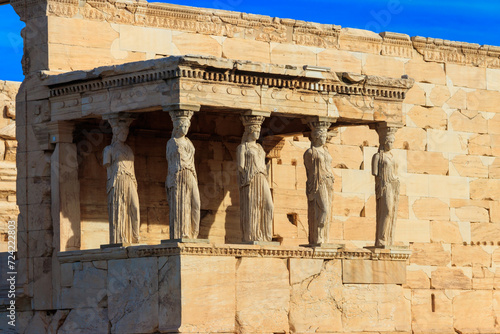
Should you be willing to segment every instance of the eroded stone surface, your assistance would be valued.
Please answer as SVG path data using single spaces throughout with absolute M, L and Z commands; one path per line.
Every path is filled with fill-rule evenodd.
M 369 285 L 362 284 L 358 285 L 344 285 L 343 297 L 344 297 L 342 321 L 343 321 L 344 331 L 358 332 L 373 331 L 383 332 L 384 331 L 392 332 L 403 331 L 401 332 L 410 331 L 411 325 L 410 298 L 405 297 L 405 292 L 401 286 L 395 285 Z
M 340 262 L 336 260 L 326 261 L 318 259 L 290 259 L 290 274 L 291 286 L 290 309 L 289 319 L 291 331 L 301 333 L 328 332 L 338 331 L 342 330 L 342 323 L 341 319 L 342 309 L 342 288 L 341 269 Z
M 467 277 L 462 269 L 458 268 L 448 268 L 442 267 L 432 272 L 431 277 L 431 287 L 434 289 L 464 289 L 464 290 L 472 288 L 472 282 L 471 278 Z
M 453 333 L 453 311 L 452 300 L 447 296 L 443 290 L 421 290 L 417 289 L 412 291 L 412 330 L 416 333 Z
M 414 263 L 420 265 L 425 265 L 444 266 L 448 265 L 451 260 L 451 254 L 443 248 L 443 245 L 438 243 L 415 243 L 411 246 L 412 254 L 410 258 L 410 263 Z
M 277 332 L 289 330 L 288 313 L 290 308 L 289 277 L 286 260 L 278 259 L 264 259 L 242 258 L 237 262 L 236 277 L 236 328 L 244 332 L 267 331 Z
M 153 332 L 158 329 L 158 261 L 156 257 L 151 258 L 144 258 L 117 260 L 112 260 L 108 262 L 108 275 L 107 279 L 108 293 L 108 315 L 111 326 L 111 333 L 145 333 Z M 129 329 L 133 328 L 132 332 Z
M 493 333 L 498 331 L 498 325 L 495 321 L 494 305 L 493 300 L 493 291 L 469 291 L 459 294 L 453 298 L 453 307 L 454 327 L 463 332 L 488 333 Z
M 87 332 L 88 333 L 105 334 L 109 333 L 109 329 L 108 310 L 105 308 L 77 308 L 70 311 L 63 324 L 56 333 L 69 334 L 80 332 L 83 333 Z
M 406 280 L 406 265 L 404 262 L 392 261 L 377 261 L 355 260 L 344 260 L 342 268 L 343 278 L 343 282 L 346 284 L 358 283 L 356 284 L 404 284 Z
M 181 310 L 182 330 L 193 332 L 229 332 L 234 331 L 235 324 L 236 300 L 236 290 L 235 277 L 236 259 L 231 257 L 182 256 L 181 261 L 182 274 L 181 283 Z M 164 292 L 164 284 L 169 283 L 164 280 L 160 282 L 161 292 Z M 164 319 L 160 318 L 160 324 Z M 160 294 L 160 298 L 165 297 Z
M 65 288 L 63 287 L 61 291 L 61 300 L 62 306 L 66 309 L 74 309 L 88 307 L 94 307 L 107 299 L 107 271 L 97 268 L 89 262 L 85 262 L 81 267 L 70 264 L 63 265 L 63 267 L 72 266 L 72 282 Z M 64 282 L 64 278 L 70 275 L 68 271 L 61 270 L 61 282 Z

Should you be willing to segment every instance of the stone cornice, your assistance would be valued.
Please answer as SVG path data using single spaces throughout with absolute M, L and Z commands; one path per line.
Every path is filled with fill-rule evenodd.
M 412 38 L 413 46 L 424 58 L 424 60 L 432 62 L 449 63 L 464 65 L 468 65 L 480 67 L 496 68 L 500 68 L 500 47 L 460 42 L 455 42 L 441 39 L 427 38 L 418 36 Z
M 306 91 L 344 95 L 361 95 L 388 100 L 401 101 L 405 98 L 406 92 L 413 86 L 414 80 L 405 78 L 397 79 L 392 78 L 326 71 L 320 72 L 295 67 L 251 62 L 243 62 L 213 57 L 191 56 L 181 56 L 126 64 L 117 66 L 107 66 L 88 71 L 81 71 L 53 76 L 46 79 L 45 84 L 51 88 L 49 97 L 56 97 L 118 87 L 130 86 L 154 81 L 180 78 L 210 82 L 227 83 L 293 89 Z
M 373 252 L 365 250 L 359 250 L 329 249 L 282 246 L 269 246 L 226 244 L 204 244 L 182 243 L 180 244 L 169 244 L 136 246 L 109 248 L 103 250 L 97 249 L 61 252 L 57 254 L 61 263 L 68 263 L 82 261 L 91 261 L 147 257 L 153 257 L 183 255 L 210 256 L 257 257 L 288 258 L 344 259 L 384 260 L 389 261 L 406 261 L 412 252 L 408 250 L 392 250 L 389 252 Z

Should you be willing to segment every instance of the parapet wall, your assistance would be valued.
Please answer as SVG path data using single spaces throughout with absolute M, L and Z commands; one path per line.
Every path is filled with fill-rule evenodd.
M 416 37 L 410 39 L 408 35 L 386 32 L 379 34 L 364 30 L 341 27 L 337 25 L 308 22 L 235 12 L 157 3 L 97 0 L 83 2 L 54 0 L 36 1 L 24 8 L 24 0 L 11 1 L 23 21 L 28 21 L 26 36 L 31 40 L 25 53 L 25 71 L 29 73 L 42 70 L 59 71 L 70 71 L 174 55 L 196 54 L 209 55 L 231 59 L 240 59 L 287 65 L 312 65 L 342 68 L 343 71 L 397 77 L 404 73 L 419 80 L 432 72 L 431 65 L 423 72 L 418 59 L 433 62 L 496 69 L 500 68 L 500 47 L 447 41 L 439 39 Z M 29 49 L 35 46 L 39 52 L 32 56 Z M 411 66 L 405 66 L 409 59 L 416 59 Z M 471 81 L 465 76 L 462 82 Z

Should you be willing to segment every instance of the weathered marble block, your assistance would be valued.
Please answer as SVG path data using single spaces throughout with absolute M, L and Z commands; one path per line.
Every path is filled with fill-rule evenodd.
M 289 331 L 288 313 L 290 307 L 289 274 L 286 260 L 277 258 L 242 258 L 238 260 L 236 272 L 236 325 L 239 330 L 244 333 L 258 333 L 271 332 L 276 333 Z
M 111 333 L 149 333 L 158 330 L 158 260 L 155 256 L 148 258 L 138 258 L 108 261 L 108 275 L 107 279 L 108 295 L 108 315 L 111 326 Z
M 344 260 L 342 265 L 343 279 L 344 284 L 352 284 L 350 283 L 359 284 L 404 284 L 406 281 L 406 261 L 383 261 L 361 260 L 356 259 L 354 260 L 348 260 Z
M 159 258 L 159 331 L 179 331 L 185 333 L 206 333 L 233 332 L 235 328 L 235 277 L 236 259 L 232 257 L 219 257 L 174 255 L 174 256 Z
M 343 301 L 342 292 L 342 269 L 340 260 L 306 259 L 289 259 L 290 277 L 291 291 L 289 321 L 291 331 L 297 333 L 324 333 L 342 331 L 341 306 Z
M 90 262 L 81 263 L 77 262 L 72 264 L 63 264 L 61 268 L 68 268 L 70 265 L 73 279 L 70 285 L 66 287 L 63 286 L 61 290 L 61 298 L 62 308 L 67 309 L 72 309 L 90 307 L 95 307 L 104 300 L 105 302 L 107 295 L 107 271 L 102 269 L 97 268 Z M 64 286 L 64 278 L 69 276 L 66 270 L 61 273 L 61 281 Z

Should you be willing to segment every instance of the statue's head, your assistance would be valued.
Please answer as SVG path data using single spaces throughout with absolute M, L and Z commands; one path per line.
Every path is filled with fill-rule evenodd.
M 117 118 L 111 118 L 108 120 L 112 128 L 113 138 L 112 137 L 112 142 L 125 142 L 128 136 L 129 132 L 129 127 L 133 119 L 129 118 L 121 118 L 115 117 Z
M 174 127 L 172 135 L 177 138 L 183 137 L 183 136 L 187 135 L 190 125 L 191 124 L 189 119 L 187 118 L 178 118 L 173 121 L 173 123 Z
M 394 144 L 395 140 L 395 135 L 392 133 L 388 133 L 385 139 L 384 146 L 384 151 L 388 151 L 387 152 L 393 149 Z
M 321 121 L 315 121 L 313 122 L 309 122 L 309 127 L 310 127 L 312 131 L 310 137 L 312 145 L 316 147 L 320 147 L 325 145 L 328 137 L 328 130 L 331 124 L 331 122 Z
M 250 115 L 248 116 L 241 116 L 241 118 L 242 122 L 245 127 L 245 131 L 242 137 L 242 143 L 255 141 L 260 137 L 261 127 L 262 124 L 264 120 L 264 116 L 256 116 Z
M 324 127 L 317 127 L 312 131 L 311 136 L 311 141 L 313 145 L 313 146 L 318 147 L 323 146 L 326 144 L 327 136 L 327 129 Z
M 174 111 L 170 111 L 169 115 L 170 114 L 173 124 L 172 138 L 180 138 L 185 136 L 188 132 L 191 123 L 190 121 L 194 111 L 184 110 L 176 110 Z
M 245 131 L 243 137 L 243 141 L 245 142 L 249 142 L 256 141 L 260 136 L 261 129 L 260 125 L 250 125 L 245 127 Z

